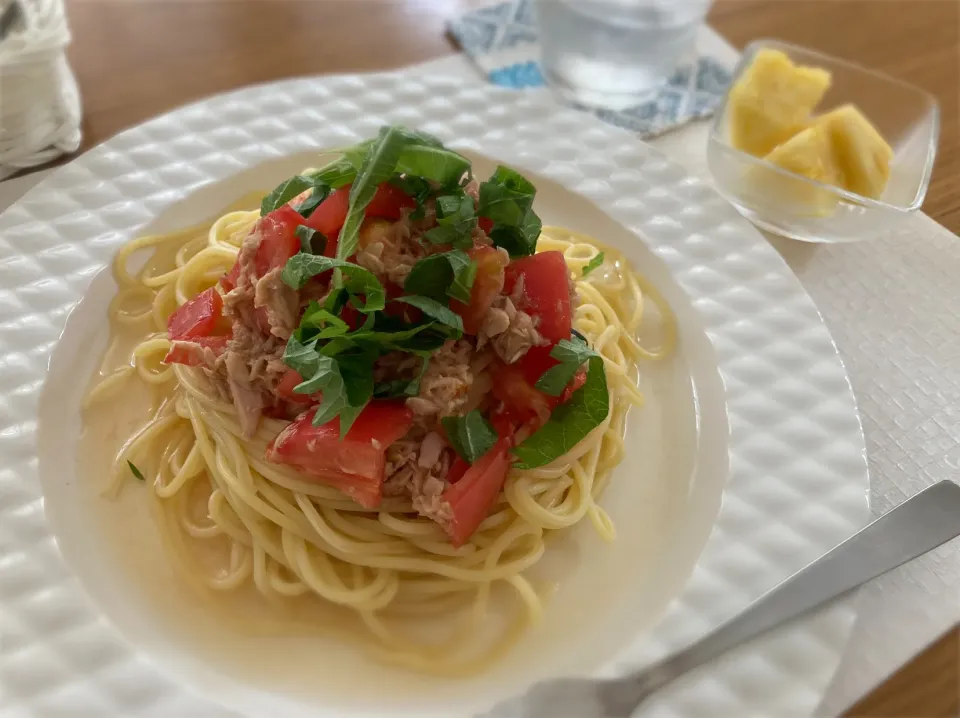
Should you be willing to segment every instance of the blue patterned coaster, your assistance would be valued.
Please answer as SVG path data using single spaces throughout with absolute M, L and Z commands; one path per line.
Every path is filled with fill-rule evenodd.
M 465 52 L 492 83 L 512 89 L 544 88 L 546 84 L 537 62 L 539 55 L 538 33 L 532 0 L 511 0 L 471 11 L 452 21 L 449 28 Z M 721 100 L 732 75 L 719 61 L 709 57 L 701 56 L 679 67 L 654 99 L 624 110 L 592 110 L 601 120 L 639 133 L 644 137 L 653 137 L 695 119 L 709 117 Z

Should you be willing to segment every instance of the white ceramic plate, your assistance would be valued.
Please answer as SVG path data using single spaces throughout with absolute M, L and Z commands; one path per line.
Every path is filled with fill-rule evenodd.
M 847 377 L 817 310 L 775 251 L 707 186 L 631 136 L 544 100 L 449 79 L 400 73 L 305 79 L 246 89 L 186 107 L 125 132 L 58 171 L 0 217 L 0 646 L 0 704 L 9 716 L 219 716 L 235 711 L 255 716 L 463 716 L 541 676 L 561 671 L 608 673 L 679 647 L 727 617 L 860 526 L 866 519 L 867 472 L 862 434 Z M 667 295 L 681 322 L 681 350 L 668 368 L 650 370 L 644 381 L 651 403 L 636 413 L 629 428 L 629 455 L 602 500 L 618 524 L 619 540 L 609 547 L 582 530 L 550 553 L 562 586 L 548 604 L 547 617 L 495 670 L 470 681 L 436 681 L 369 664 L 349 648 L 322 641 L 285 642 L 238 636 L 206 617 L 172 579 L 138 510 L 136 489 L 119 506 L 100 500 L 76 453 L 80 396 L 106 340 L 104 313 L 114 287 L 104 268 L 120 244 L 147 230 L 175 229 L 209 217 L 245 191 L 268 188 L 312 161 L 317 150 L 370 136 L 385 122 L 418 126 L 467 151 L 522 168 L 539 185 L 537 207 L 544 220 L 591 232 L 621 249 Z M 648 703 L 643 714 L 669 716 L 810 714 L 841 657 L 853 614 L 843 604 L 728 656 Z

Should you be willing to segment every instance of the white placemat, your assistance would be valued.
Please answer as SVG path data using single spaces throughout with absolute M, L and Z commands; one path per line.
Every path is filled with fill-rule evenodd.
M 834 336 L 849 371 L 860 406 L 870 459 L 872 508 L 878 515 L 935 482 L 960 476 L 960 324 L 955 307 L 960 306 L 960 239 L 924 215 L 918 213 L 907 227 L 858 244 L 818 246 L 772 239 L 816 302 Z M 861 592 L 859 616 L 845 658 L 818 714 L 837 715 L 898 668 L 931 641 L 960 620 L 960 555 L 954 542 L 870 584 Z M 705 161 L 706 124 L 695 123 L 657 138 L 651 143 L 698 175 L 709 177 Z M 424 71 L 454 73 L 468 81 L 483 82 L 467 58 L 454 55 L 422 65 Z M 41 172 L 0 183 L 0 209 L 7 207 L 49 172 Z M 734 64 L 738 53 L 709 29 L 700 37 L 713 54 Z

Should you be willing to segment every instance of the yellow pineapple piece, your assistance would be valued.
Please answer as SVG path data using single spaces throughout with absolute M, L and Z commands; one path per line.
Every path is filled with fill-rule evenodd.
M 841 171 L 841 187 L 866 197 L 877 198 L 883 193 L 890 175 L 890 163 L 893 157 L 893 150 L 878 131 L 855 106 L 846 104 L 819 117 L 814 120 L 816 126 L 822 127 L 829 137 L 837 161 Z
M 823 97 L 831 82 L 831 74 L 823 69 L 795 65 L 785 53 L 771 49 L 761 49 L 730 92 L 729 111 L 731 142 L 734 147 L 761 158 L 805 127 L 811 112 Z
M 801 131 L 769 153 L 764 159 L 784 169 L 822 183 L 839 186 L 842 178 L 834 155 L 829 134 L 822 125 L 814 125 Z M 764 188 L 777 202 L 788 204 L 792 212 L 801 215 L 824 216 L 832 213 L 838 201 L 836 195 L 829 190 L 813 186 L 798 179 L 782 176 L 767 169 L 762 179 Z

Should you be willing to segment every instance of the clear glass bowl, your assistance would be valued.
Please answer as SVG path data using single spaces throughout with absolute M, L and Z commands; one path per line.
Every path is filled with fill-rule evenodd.
M 761 40 L 749 45 L 735 71 L 731 88 L 762 48 L 783 50 L 795 64 L 820 67 L 832 72 L 832 85 L 814 113 L 821 114 L 847 102 L 856 105 L 884 137 L 894 151 L 889 181 L 881 197 L 872 199 L 792 173 L 733 147 L 729 142 L 728 117 L 729 91 L 715 117 L 708 140 L 708 164 L 718 190 L 748 219 L 759 227 L 773 233 L 804 241 L 838 243 L 868 239 L 902 221 L 921 206 L 929 184 L 939 135 L 939 105 L 933 96 L 913 86 L 889 77 L 819 53 L 777 41 Z M 829 195 L 838 202 L 830 211 L 819 215 L 802 202 L 790 201 L 790 197 L 824 196 Z

